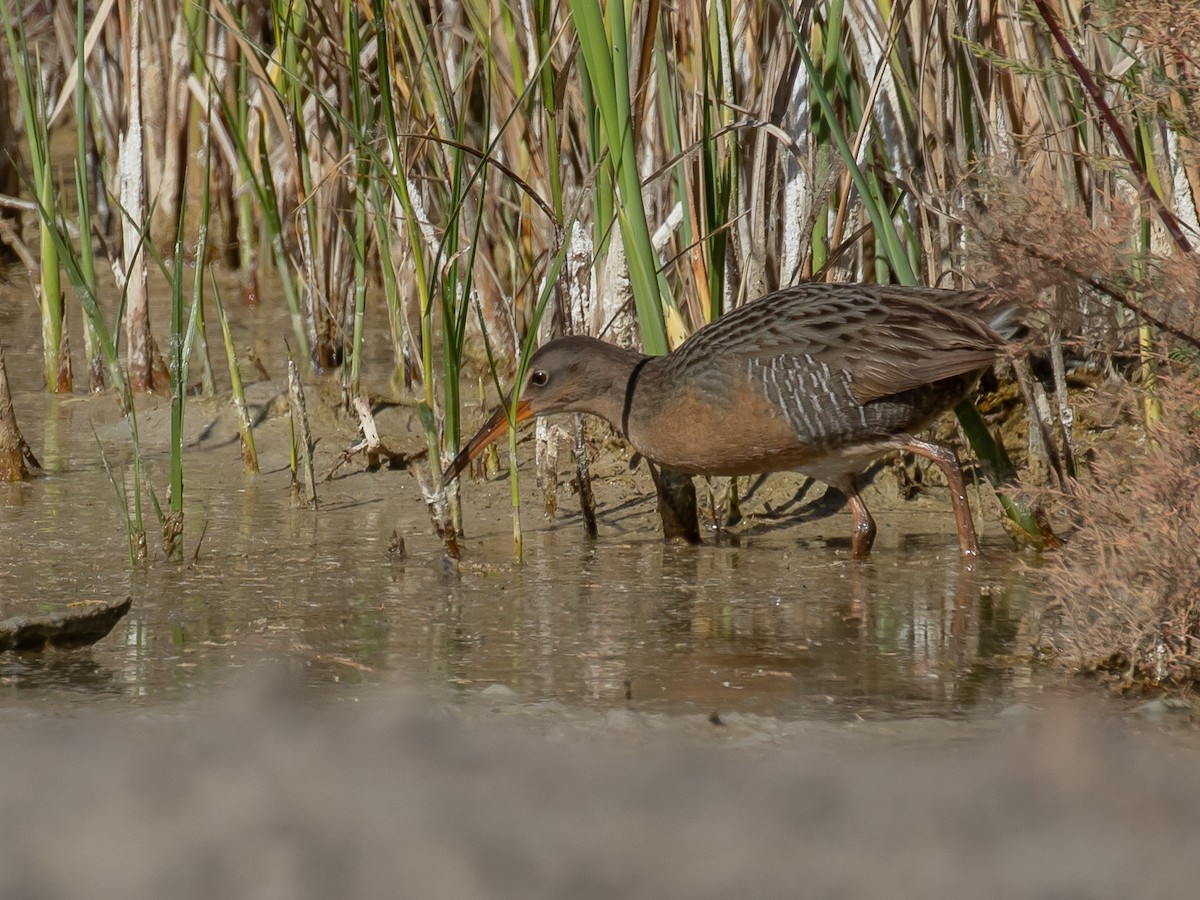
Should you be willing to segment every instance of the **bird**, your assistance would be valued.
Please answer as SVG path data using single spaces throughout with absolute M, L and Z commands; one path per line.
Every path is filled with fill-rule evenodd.
M 590 337 L 566 336 L 551 340 L 531 354 L 515 408 L 515 424 L 540 415 L 581 411 L 602 418 L 618 429 L 638 454 L 658 466 L 689 475 L 738 476 L 797 470 L 843 492 L 852 517 L 851 556 L 861 559 L 869 554 L 878 528 L 858 489 L 858 477 L 878 456 L 904 450 L 933 462 L 945 474 L 950 490 L 961 554 L 973 558 L 979 551 L 961 466 L 954 449 L 915 436 L 966 396 L 990 365 L 1012 353 L 1021 324 L 1017 306 L 996 301 L 988 291 L 875 284 L 812 282 L 781 289 L 738 307 L 701 328 L 667 355 L 650 356 Z M 510 426 L 511 394 L 444 470 L 447 484 Z

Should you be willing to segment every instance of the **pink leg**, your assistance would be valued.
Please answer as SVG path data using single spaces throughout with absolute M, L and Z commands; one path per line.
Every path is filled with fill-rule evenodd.
M 908 436 L 902 448 L 933 462 L 943 473 L 948 481 L 956 521 L 961 553 L 964 557 L 974 557 L 979 555 L 978 543 L 967 499 L 965 483 L 959 460 L 952 449 L 936 444 L 919 440 Z
M 854 476 L 847 476 L 833 485 L 843 492 L 854 520 L 854 528 L 851 540 L 852 557 L 857 558 L 864 558 L 869 555 L 877 531 L 875 522 L 857 489 Z

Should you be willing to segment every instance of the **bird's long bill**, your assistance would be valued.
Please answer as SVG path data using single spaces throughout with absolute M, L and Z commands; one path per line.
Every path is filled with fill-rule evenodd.
M 502 405 L 459 453 L 443 473 L 443 481 L 447 483 L 455 478 L 494 440 L 508 431 L 509 425 L 507 405 Z M 519 424 L 533 417 L 534 413 L 527 401 L 521 400 L 516 406 L 515 423 Z

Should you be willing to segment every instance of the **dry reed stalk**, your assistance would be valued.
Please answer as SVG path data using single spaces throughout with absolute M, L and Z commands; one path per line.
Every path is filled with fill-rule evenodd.
M 145 165 L 141 83 L 144 60 L 142 48 L 142 0 L 132 0 L 126 17 L 121 22 L 126 52 L 124 71 L 126 76 L 124 101 L 125 127 L 120 134 L 117 162 L 121 217 L 122 255 L 112 261 L 114 276 L 126 299 L 125 318 L 129 381 L 131 390 L 138 392 L 166 389 L 169 379 L 158 356 L 150 326 L 146 257 L 142 245 L 145 238 L 144 219 L 146 200 Z
M 148 237 L 153 246 L 166 252 L 176 239 L 188 170 L 189 114 L 190 95 L 186 85 L 192 68 L 183 8 L 152 3 L 145 13 L 145 43 L 142 47 L 145 69 L 142 75 L 142 108 L 141 112 L 147 197 L 152 198 Z
M 293 453 L 292 487 L 294 503 L 314 510 L 318 504 L 313 453 L 315 446 L 308 418 L 304 392 L 295 360 L 288 355 L 288 396 L 292 431 Z

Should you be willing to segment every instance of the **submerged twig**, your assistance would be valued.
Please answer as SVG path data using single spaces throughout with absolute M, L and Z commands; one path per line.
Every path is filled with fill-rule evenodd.
M 197 564 L 204 539 L 206 535 L 209 520 L 205 520 L 202 526 L 200 535 L 187 568 L 192 568 Z
M 331 469 L 322 480 L 328 481 L 355 456 L 361 453 L 366 457 L 366 471 L 377 471 L 385 463 L 389 469 L 404 469 L 414 460 L 427 457 L 428 453 L 426 449 L 410 454 L 388 448 L 379 437 L 378 428 L 367 400 L 363 396 L 351 398 L 351 406 L 358 415 L 363 439 L 342 452 Z

